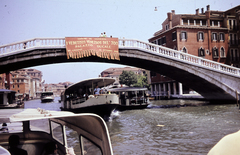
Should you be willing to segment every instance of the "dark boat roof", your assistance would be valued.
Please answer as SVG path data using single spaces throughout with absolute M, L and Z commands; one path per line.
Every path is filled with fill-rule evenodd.
M 115 92 L 119 92 L 134 91 L 145 91 L 148 89 L 144 87 L 122 87 L 120 88 L 116 88 L 108 89 L 108 91 Z
M 47 91 L 45 92 L 41 92 L 41 94 L 49 94 L 49 93 L 53 94 L 53 92 L 51 91 Z
M 15 92 L 16 94 L 16 91 L 5 89 L 0 89 L 0 93 L 10 93 Z
M 66 90 L 67 91 L 71 90 L 75 90 L 76 88 L 83 87 L 92 87 L 92 83 L 94 87 L 98 85 L 99 87 L 103 87 L 114 83 L 115 81 L 115 79 L 111 78 L 104 77 L 100 77 L 98 78 L 94 78 L 88 79 L 81 81 L 69 86 Z

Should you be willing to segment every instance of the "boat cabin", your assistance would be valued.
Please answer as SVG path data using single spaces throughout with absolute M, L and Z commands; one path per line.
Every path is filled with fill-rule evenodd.
M 18 147 L 27 151 L 28 155 L 43 155 L 49 152 L 49 148 L 54 144 L 54 150 L 60 155 L 64 155 L 68 154 L 71 155 L 75 154 L 84 155 L 90 154 L 107 155 L 111 155 L 113 154 L 109 135 L 107 127 L 103 119 L 95 114 L 75 114 L 71 112 L 54 111 L 50 111 L 38 108 L 39 109 L 14 109 L 0 110 L 0 124 L 5 124 L 4 128 L 5 130 L 0 129 L 0 151 L 9 148 L 9 138 L 12 134 L 20 138 L 19 142 Z
M 93 79 L 89 79 L 81 81 L 72 85 L 65 89 L 65 90 L 62 97 L 61 96 L 62 101 L 62 105 L 61 110 L 65 110 L 75 112 L 75 113 L 84 112 L 94 113 L 104 117 L 105 116 L 109 117 L 111 113 L 119 104 L 119 100 L 117 95 L 115 94 L 108 94 L 105 88 L 107 86 L 114 83 L 116 79 L 110 78 L 91 78 Z
M 120 104 L 117 108 L 116 110 L 122 111 L 124 110 L 141 109 L 145 108 L 148 106 L 149 100 L 146 94 L 148 90 L 146 89 L 148 88 L 138 87 L 122 87 L 118 88 L 113 88 L 106 90 L 112 93 L 115 93 L 119 96 L 119 100 Z

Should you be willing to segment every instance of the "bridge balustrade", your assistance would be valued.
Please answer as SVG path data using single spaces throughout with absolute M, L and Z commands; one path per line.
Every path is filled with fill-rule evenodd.
M 168 48 L 154 44 L 132 39 L 119 39 L 119 48 L 122 49 L 137 49 L 135 48 L 145 51 L 155 53 L 163 57 L 173 59 L 195 65 L 204 67 L 210 69 L 219 71 L 240 77 L 240 69 L 238 68 L 223 64 L 192 55 Z M 0 58 L 5 56 L 12 55 L 19 53 L 24 52 L 35 49 L 61 48 L 65 48 L 65 38 L 34 38 L 36 39 L 32 39 L 14 43 L 6 45 L 0 46 Z

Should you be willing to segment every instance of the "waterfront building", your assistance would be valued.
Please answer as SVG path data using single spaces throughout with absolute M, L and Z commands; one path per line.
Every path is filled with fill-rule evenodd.
M 34 69 L 19 69 L 21 70 L 13 71 L 11 72 L 12 78 L 12 83 L 10 89 L 16 91 L 17 93 L 17 95 L 20 95 L 25 96 L 23 97 L 27 99 L 32 98 L 37 98 L 38 94 L 43 91 L 42 85 L 43 87 L 42 76 L 42 72 L 38 70 Z
M 52 91 L 54 95 L 55 96 L 60 96 L 61 94 L 65 89 L 67 87 L 72 84 L 74 83 L 68 82 L 62 82 L 64 83 L 52 84 L 45 84 L 44 87 L 44 91 Z
M 208 5 L 205 12 L 203 7 L 201 10 L 197 9 L 195 14 L 176 14 L 174 9 L 172 12 L 167 13 L 167 18 L 162 24 L 162 29 L 154 33 L 154 36 L 149 39 L 149 42 L 170 48 L 186 53 L 201 57 L 207 59 L 237 67 L 240 67 L 240 47 L 239 43 L 240 37 L 239 31 L 240 27 L 239 16 L 240 18 L 240 5 L 230 9 L 226 11 L 218 11 L 210 10 L 210 6 Z M 176 81 L 172 80 L 164 81 L 161 77 L 164 75 L 159 75 L 155 73 L 151 73 L 151 77 L 152 85 L 151 83 L 152 93 L 155 94 L 160 95 L 162 89 L 166 94 L 166 91 L 172 95 L 176 92 L 171 90 L 179 90 L 177 95 L 181 96 L 181 93 L 187 93 L 187 89 L 192 92 L 190 88 L 183 89 L 182 85 Z M 169 85 L 164 91 L 164 85 Z
M 124 67 L 122 68 L 109 68 L 101 72 L 100 77 L 110 77 L 115 79 L 117 81 L 114 83 L 119 83 L 119 78 L 123 71 L 131 71 L 138 75 L 143 75 L 147 73 L 147 71 L 143 69 L 139 68 L 131 67 Z
M 5 74 L 0 74 L 0 89 L 6 89 L 6 82 L 5 84 L 6 80 L 6 74 L 4 73 Z

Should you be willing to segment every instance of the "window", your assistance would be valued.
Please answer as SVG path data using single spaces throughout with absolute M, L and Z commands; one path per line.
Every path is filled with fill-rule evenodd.
M 196 37 L 198 37 L 198 41 L 203 41 L 204 39 L 204 33 L 202 32 L 198 32 L 198 36 Z
M 232 49 L 230 50 L 231 52 L 231 60 L 234 61 L 239 61 L 239 56 L 238 49 Z
M 158 45 L 161 45 L 161 39 L 162 38 L 158 39 Z
M 237 45 L 237 34 L 234 34 L 234 45 Z
M 14 84 L 13 86 L 12 84 L 13 88 L 15 88 Z
M 221 58 L 225 58 L 226 57 L 224 48 L 222 46 L 220 49 L 220 56 Z
M 225 34 L 223 33 L 218 34 L 220 35 L 220 41 L 225 41 Z
M 176 41 L 177 38 L 176 31 L 172 33 L 172 40 L 175 41 Z
M 218 50 L 216 47 L 213 47 L 212 54 L 213 52 L 213 58 L 218 58 L 219 57 Z
M 17 85 L 18 87 L 19 89 L 19 85 Z
M 204 57 L 205 55 L 205 50 L 201 47 L 199 50 L 199 55 L 200 57 Z
M 229 35 L 230 37 L 230 45 L 237 45 L 238 41 L 237 36 L 237 34 L 231 34 Z
M 231 29 L 236 30 L 237 28 L 237 23 L 235 19 L 230 19 L 229 22 L 229 29 Z
M 166 38 L 165 35 L 162 39 L 162 44 L 166 44 Z
M 165 26 L 165 30 L 168 30 L 169 29 L 169 25 L 168 24 Z
M 82 154 L 87 155 L 91 155 L 93 154 L 98 155 L 102 155 L 102 152 L 99 146 L 98 146 L 86 138 L 82 136 L 80 136 L 81 144 L 82 148 L 81 146 Z
M 187 40 L 187 32 L 183 31 L 181 33 L 181 40 Z
M 53 138 L 62 144 L 63 144 L 64 141 L 63 136 L 63 126 L 62 125 L 51 121 L 51 129 Z
M 217 33 L 213 32 L 215 33 L 212 33 L 212 41 L 217 41 Z
M 186 47 L 183 47 L 182 52 L 187 53 L 187 51 Z

